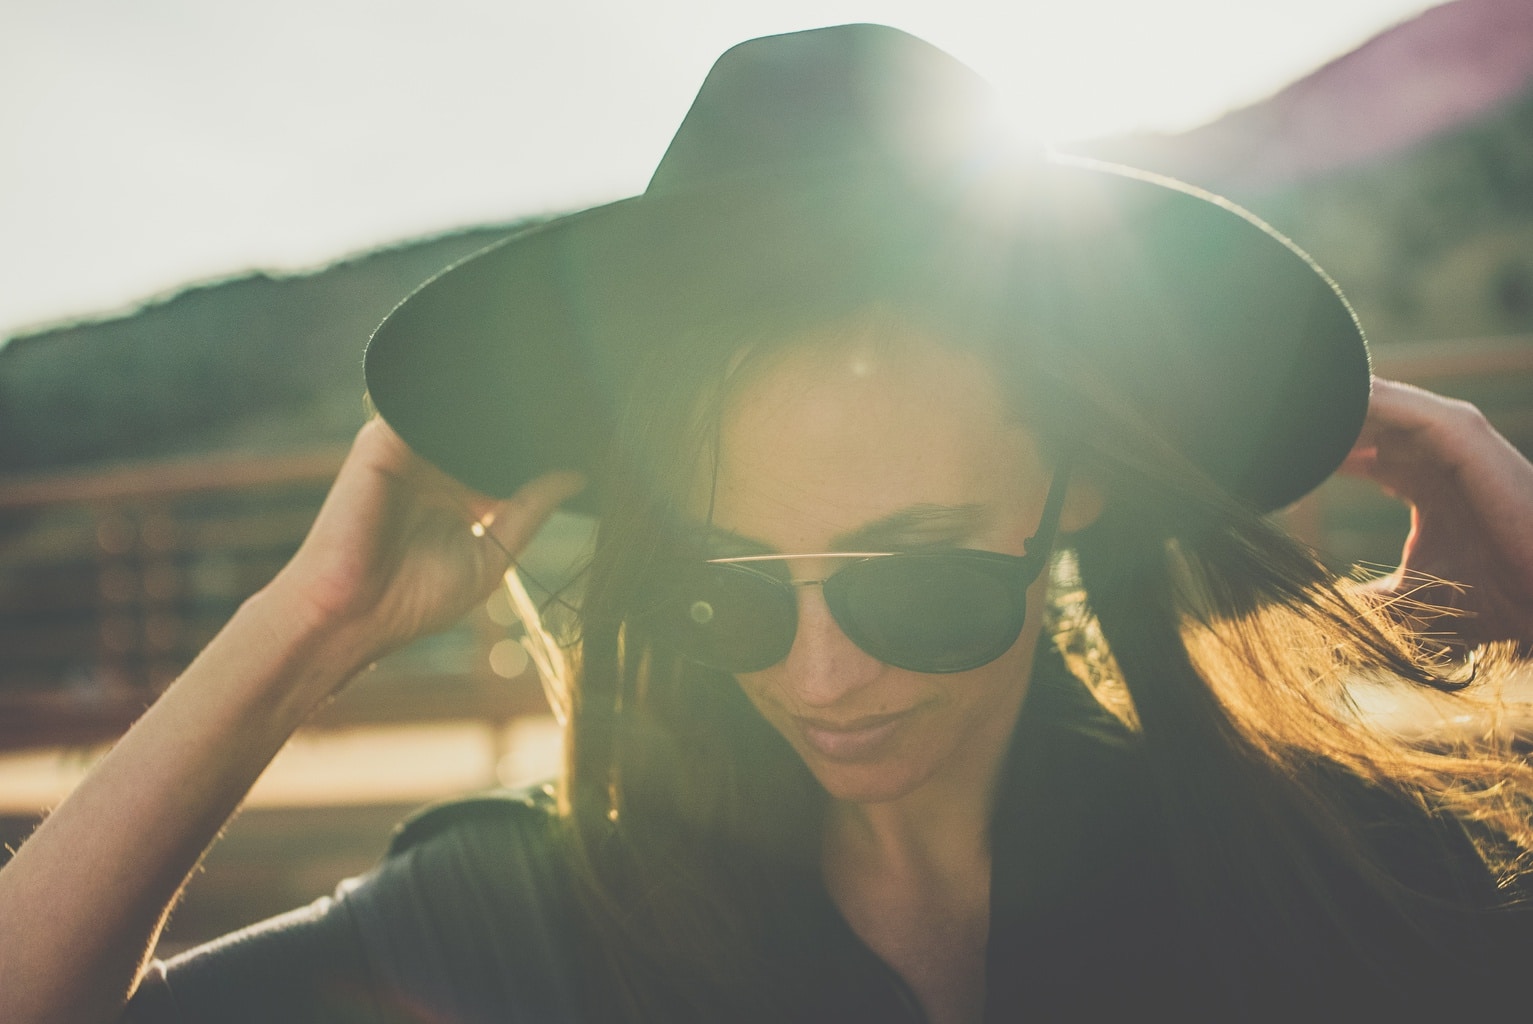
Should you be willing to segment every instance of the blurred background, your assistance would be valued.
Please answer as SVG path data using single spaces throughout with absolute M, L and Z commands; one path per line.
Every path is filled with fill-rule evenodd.
M 1379 372 L 1474 400 L 1523 451 L 1533 450 L 1533 4 L 1523 0 L 1160 0 L 699 3 L 695 0 L 383 3 L 354 0 L 0 1 L 0 842 L 14 845 L 296 547 L 363 413 L 359 353 L 372 328 L 419 280 L 531 220 L 640 191 L 713 58 L 741 38 L 835 22 L 881 20 L 923 35 L 969 62 L 1003 89 L 1022 129 L 1058 146 L 1167 172 L 1237 199 L 1309 249 L 1347 291 L 1369 332 Z M 508 603 L 498 595 L 456 628 L 388 658 L 320 713 L 279 757 L 175 914 L 164 952 L 320 896 L 377 859 L 393 824 L 420 804 L 478 788 L 534 782 L 556 769 L 559 743 Z M 1361 486 L 1335 480 L 1285 516 L 1338 567 L 1388 565 L 1408 526 L 1405 510 Z M 527 556 L 537 579 L 555 586 L 579 564 L 592 524 L 560 516 Z

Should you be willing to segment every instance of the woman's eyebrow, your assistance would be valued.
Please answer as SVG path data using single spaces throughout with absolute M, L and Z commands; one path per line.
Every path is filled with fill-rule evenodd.
M 985 517 L 985 508 L 977 503 L 953 506 L 927 503 L 921 503 L 904 508 L 835 538 L 834 545 L 841 550 L 889 550 L 903 546 L 913 539 L 953 540 L 970 535 L 980 526 Z
M 977 503 L 953 506 L 921 502 L 899 510 L 833 538 L 832 549 L 842 551 L 884 551 L 906 546 L 913 540 L 932 541 L 950 541 L 972 534 L 985 519 L 985 508 Z M 712 556 L 778 553 L 775 548 L 761 540 L 741 534 L 718 525 L 693 521 L 687 525 L 687 533 L 697 538 Z

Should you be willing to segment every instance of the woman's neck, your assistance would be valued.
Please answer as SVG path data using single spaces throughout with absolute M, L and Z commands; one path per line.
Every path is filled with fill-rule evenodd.
M 970 1024 L 983 1016 L 991 873 L 990 824 L 994 795 L 1026 687 L 1019 684 L 1012 712 L 982 723 L 965 746 L 962 758 L 910 793 L 893 800 L 866 804 L 835 802 L 828 808 L 821 867 L 827 892 L 849 925 L 878 956 L 903 978 L 934 1024 Z

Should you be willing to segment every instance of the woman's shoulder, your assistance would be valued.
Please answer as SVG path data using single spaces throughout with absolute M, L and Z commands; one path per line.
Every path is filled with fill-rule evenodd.
M 137 1001 L 132 1021 L 328 1020 L 336 992 L 343 992 L 357 1021 L 394 1022 L 408 1008 L 430 1010 L 430 1019 L 465 1020 L 556 1021 L 579 1019 L 572 968 L 576 963 L 573 893 L 558 841 L 559 826 L 551 791 L 538 788 L 478 794 L 431 806 L 410 817 L 397 829 L 382 860 L 369 873 L 342 882 L 331 897 L 225 937 L 158 966 Z
M 405 906 L 429 905 L 438 930 L 448 930 L 492 910 L 517 911 L 504 925 L 525 932 L 531 923 L 553 928 L 559 923 L 548 915 L 564 907 L 570 892 L 567 862 L 560 849 L 561 830 L 551 786 L 489 791 L 431 805 L 413 814 L 396 828 L 381 863 L 368 874 L 341 884 L 340 892 L 358 914 L 403 912 Z
M 509 841 L 510 849 L 502 852 L 533 857 L 550 857 L 557 842 L 557 812 L 553 784 L 541 784 L 521 788 L 488 790 L 427 805 L 404 820 L 395 830 L 384 859 L 409 855 L 422 847 L 472 843 L 481 837 Z

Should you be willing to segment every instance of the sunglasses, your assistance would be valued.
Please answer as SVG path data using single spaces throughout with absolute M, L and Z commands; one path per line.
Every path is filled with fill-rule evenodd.
M 1057 468 L 1037 531 L 1019 555 L 967 549 L 902 552 L 861 552 L 747 556 L 673 562 L 656 572 L 641 611 L 630 620 L 655 645 L 711 668 L 733 673 L 759 671 L 784 661 L 793 645 L 798 621 L 798 588 L 818 586 L 835 621 L 847 637 L 866 653 L 891 666 L 923 673 L 956 673 L 983 666 L 1004 654 L 1019 636 L 1026 617 L 1026 592 L 1048 562 L 1067 485 L 1067 468 Z M 846 564 L 819 579 L 792 579 L 786 563 L 808 559 L 846 559 Z

